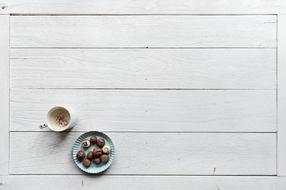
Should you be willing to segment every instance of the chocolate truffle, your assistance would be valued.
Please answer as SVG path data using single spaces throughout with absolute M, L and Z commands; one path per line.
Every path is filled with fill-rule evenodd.
M 105 140 L 102 138 L 98 138 L 96 142 L 97 146 L 99 146 L 101 149 L 105 144 Z
M 88 151 L 87 157 L 90 161 L 91 160 L 93 159 L 93 154 L 91 150 L 89 153 Z
M 100 164 L 101 163 L 101 159 L 99 158 L 97 158 L 93 160 L 94 164 Z
M 85 157 L 85 152 L 81 150 L 79 152 L 78 150 L 76 157 L 78 161 L 82 161 Z
M 96 158 L 100 157 L 102 154 L 102 149 L 101 149 L 97 147 L 93 149 L 93 156 Z
M 91 162 L 89 159 L 84 159 L 83 161 L 83 165 L 87 168 L 90 166 Z
M 102 162 L 103 163 L 107 163 L 109 160 L 109 156 L 104 154 L 104 156 L 103 154 L 100 158 Z
M 96 144 L 97 138 L 95 135 L 93 136 L 91 136 L 90 139 L 90 143 L 92 144 Z
M 105 154 L 109 154 L 109 147 L 108 146 L 104 146 L 102 149 L 102 152 Z
M 86 148 L 90 147 L 90 142 L 91 141 L 87 140 L 83 142 L 82 145 L 85 149 Z

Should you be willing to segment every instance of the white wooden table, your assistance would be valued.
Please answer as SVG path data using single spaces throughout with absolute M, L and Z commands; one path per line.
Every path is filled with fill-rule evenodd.
M 25 190 L 76 189 L 131 189 L 144 190 L 148 189 L 245 190 L 286 190 L 286 103 L 286 2 L 282 0 L 216 0 L 163 0 L 132 1 L 128 0 L 96 0 L 78 1 L 56 0 L 45 1 L 21 0 L 3 0 L 0 5 L 0 189 Z M 76 138 L 84 131 L 97 130 L 106 132 L 114 141 L 117 153 L 112 167 L 101 176 L 90 176 L 84 174 L 77 169 L 71 158 L 71 147 Z M 52 105 L 71 105 L 76 111 L 80 119 L 77 126 L 71 132 L 57 133 L 37 128 L 45 120 L 45 114 Z

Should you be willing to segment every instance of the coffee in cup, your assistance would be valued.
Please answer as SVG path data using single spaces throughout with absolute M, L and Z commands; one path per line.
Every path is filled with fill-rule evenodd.
M 74 115 L 72 115 L 72 113 L 71 109 L 68 108 L 63 106 L 55 106 L 50 109 L 47 114 L 46 123 L 40 126 L 42 128 L 48 127 L 49 128 L 53 131 L 58 131 L 56 132 L 64 131 L 71 128 L 75 126 L 75 122 Z

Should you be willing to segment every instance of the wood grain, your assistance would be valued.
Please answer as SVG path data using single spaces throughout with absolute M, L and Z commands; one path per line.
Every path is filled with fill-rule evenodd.
M 209 0 L 200 1 L 202 0 L 148 0 L 144 1 L 136 0 L 111 0 L 107 1 L 95 0 L 86 0 L 83 2 L 79 1 L 59 0 L 51 0 L 47 1 L 43 0 L 3 0 L 0 5 L 5 7 L 0 9 L 0 13 L 41 14 L 117 14 L 255 14 L 286 13 L 286 4 L 284 0 L 239 0 L 241 1 L 233 0 L 215 0 L 217 1 Z
M 9 151 L 9 58 L 9 16 L 7 15 L 0 15 L 0 124 L 0 161 L 0 176 L 3 175 L 7 175 L 8 173 L 8 160 L 9 160 L 7 152 Z
M 231 89 L 247 88 L 256 89 L 276 89 L 276 49 L 47 49 L 12 49 L 10 53 L 11 87 L 18 88 L 199 88 L 203 89 L 207 88 L 218 89 L 216 88 Z
M 52 176 L 48 175 L 42 176 L 36 176 L 32 175 L 26 176 L 19 175 L 21 176 L 10 176 L 5 179 L 2 186 L 3 190 L 9 189 L 10 190 L 29 190 L 33 189 L 50 190 L 50 189 L 57 190 L 86 190 L 91 188 L 89 187 L 95 187 L 99 189 L 110 190 L 114 190 L 114 186 L 118 190 L 149 190 L 158 189 L 171 190 L 175 189 L 186 190 L 192 189 L 201 190 L 216 190 L 220 189 L 227 190 L 282 190 L 286 189 L 286 178 L 268 177 L 194 177 L 186 176 L 182 177 L 164 176 L 87 176 Z
M 39 131 L 38 125 L 45 121 L 46 114 L 49 109 L 56 105 L 67 105 L 77 111 L 76 114 L 79 119 L 78 124 L 73 130 L 80 131 L 90 130 L 119 131 L 193 131 L 220 132 L 224 131 L 233 132 L 276 132 L 276 98 L 275 91 L 271 90 L 260 90 L 256 91 L 240 90 L 233 90 L 229 91 L 221 90 L 103 90 L 53 89 L 25 89 L 11 89 L 11 110 L 10 114 L 12 131 Z
M 107 172 L 107 174 L 147 174 L 190 175 L 276 175 L 276 135 L 273 133 L 243 133 L 241 134 L 223 133 L 122 133 L 107 133 L 116 145 L 116 157 L 112 166 Z M 32 132 L 12 132 L 10 135 L 11 142 L 10 155 L 10 174 L 78 174 L 82 172 L 75 166 L 71 157 L 71 147 L 75 140 L 81 133 L 75 132 L 62 133 Z
M 11 17 L 11 35 L 10 44 L 12 48 L 27 47 L 136 47 L 218 47 L 276 47 L 276 17 L 272 15 L 248 16 L 181 16 L 183 15 L 171 16 L 145 15 L 143 16 L 23 16 L 19 16 Z

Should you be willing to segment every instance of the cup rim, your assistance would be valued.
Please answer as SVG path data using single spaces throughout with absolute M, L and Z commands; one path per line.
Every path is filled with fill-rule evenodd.
M 70 109 L 66 106 L 60 105 L 55 106 L 51 107 L 47 113 L 46 118 L 46 122 L 49 129 L 53 131 L 59 132 L 64 131 L 70 128 L 70 126 L 72 122 L 72 115 Z M 62 128 L 56 128 L 52 126 L 55 126 L 50 123 L 48 118 L 50 113 L 55 109 L 59 109 L 57 108 L 61 108 L 67 111 L 69 115 L 70 119 L 69 124 Z

